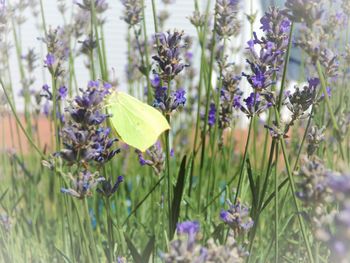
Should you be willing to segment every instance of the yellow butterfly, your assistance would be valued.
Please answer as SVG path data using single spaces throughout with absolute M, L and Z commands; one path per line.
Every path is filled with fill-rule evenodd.
M 155 144 L 158 138 L 162 133 L 170 128 L 169 124 L 166 119 L 158 110 L 151 106 L 140 101 L 124 92 L 114 91 L 107 97 L 107 112 L 112 115 L 110 119 L 111 123 L 121 140 L 127 144 L 143 152 L 154 144 Z

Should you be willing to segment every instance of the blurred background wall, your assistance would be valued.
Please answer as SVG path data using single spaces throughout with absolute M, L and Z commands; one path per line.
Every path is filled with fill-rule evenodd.
M 113 71 L 120 84 L 121 89 L 125 88 L 126 79 L 125 68 L 127 60 L 127 45 L 126 38 L 128 28 L 126 24 L 121 18 L 123 10 L 123 6 L 119 0 L 107 0 L 109 8 L 106 12 L 105 36 L 109 70 Z M 29 10 L 24 15 L 26 21 L 23 25 L 20 33 L 23 44 L 22 50 L 25 54 L 29 48 L 34 48 L 41 58 L 37 61 L 38 65 L 34 89 L 40 89 L 50 79 L 47 70 L 43 66 L 43 59 L 45 55 L 45 48 L 42 42 L 38 38 L 43 37 L 43 32 L 40 32 L 37 26 L 41 21 L 40 16 L 34 18 Z M 191 16 L 194 10 L 194 1 L 190 0 L 175 0 L 173 4 L 165 6 L 161 0 L 156 0 L 156 4 L 157 12 L 166 9 L 170 14 L 170 18 L 166 21 L 165 29 L 182 29 L 187 34 L 196 38 L 196 32 L 194 26 L 189 22 L 188 17 Z M 267 8 L 268 4 L 273 1 L 265 0 L 241 0 L 241 6 L 242 10 L 240 15 L 244 22 L 241 36 L 235 39 L 233 45 L 238 46 L 240 45 L 244 47 L 250 38 L 250 25 L 245 19 L 244 14 L 249 14 L 257 12 L 257 18 L 261 17 L 263 13 L 263 8 Z M 46 19 L 47 27 L 55 28 L 64 24 L 64 19 L 57 9 L 57 0 L 43 0 L 44 10 Z M 11 62 L 11 70 L 18 109 L 22 110 L 23 99 L 20 95 L 21 90 L 20 75 L 14 48 L 12 48 L 11 53 L 12 57 Z M 75 68 L 78 82 L 81 87 L 84 87 L 89 79 L 89 75 L 84 65 L 84 59 L 77 59 L 75 63 Z M 154 34 L 154 29 L 151 2 L 151 0 L 145 0 L 146 9 L 146 13 L 145 17 L 149 35 Z M 66 0 L 68 10 L 72 10 L 79 8 L 74 2 L 83 0 Z M 254 31 L 259 31 L 259 19 L 255 20 Z M 204 8 L 208 0 L 199 0 L 199 4 Z M 244 62 L 244 57 L 238 57 L 236 63 Z M 68 11 L 65 20 L 69 21 L 71 12 L 72 11 Z M 4 0 L 13 3 L 17 0 Z M 194 50 L 194 56 L 199 55 Z M 215 0 L 210 2 L 214 6 Z M 14 43 L 13 38 L 9 42 Z

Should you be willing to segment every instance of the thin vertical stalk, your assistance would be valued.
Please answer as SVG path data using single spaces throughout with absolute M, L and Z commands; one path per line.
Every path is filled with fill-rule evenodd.
M 234 203 L 236 203 L 239 196 L 242 185 L 243 179 L 244 169 L 248 154 L 248 150 L 249 148 L 251 135 L 254 122 L 253 119 L 254 119 L 254 115 L 252 115 L 250 120 L 247 138 L 245 146 L 245 148 L 241 164 L 240 169 L 238 182 L 237 189 L 235 196 Z M 255 102 L 256 97 L 256 93 L 254 99 Z
M 206 31 L 207 27 L 202 28 L 204 29 L 198 29 L 197 27 L 197 34 L 199 39 L 199 43 L 201 47 L 200 72 L 198 88 L 197 107 L 196 118 L 196 122 L 194 138 L 193 148 L 192 150 L 193 154 L 190 173 L 188 193 L 189 197 L 191 197 L 192 192 L 192 188 L 193 176 L 195 165 L 195 161 L 197 154 L 197 147 L 198 137 L 200 126 L 201 121 L 200 114 L 202 95 L 202 90 L 203 90 L 202 86 L 205 66 L 206 64 L 205 52 L 206 40 Z M 196 0 L 195 3 L 195 10 L 198 11 L 198 4 Z M 208 12 L 206 12 L 205 20 L 207 25 L 208 13 Z M 210 1 L 208 1 L 207 4 L 207 9 L 208 11 L 210 5 Z M 186 215 L 187 213 L 188 205 L 186 208 Z
M 310 262 L 313 263 L 314 261 L 309 241 L 306 235 L 306 232 L 299 206 L 296 195 L 295 196 L 296 191 L 294 179 L 291 168 L 289 162 L 288 155 L 287 155 L 285 142 L 283 138 L 281 138 L 280 141 L 281 146 L 285 163 L 289 180 L 292 192 L 292 196 L 298 219 L 300 227 L 304 241 L 307 251 L 309 259 Z M 279 123 L 280 117 L 279 119 L 279 114 L 277 108 L 275 108 L 275 113 L 277 122 Z
M 278 143 L 276 144 L 275 157 L 275 163 L 276 161 L 274 177 L 275 183 L 274 181 L 275 191 L 275 235 L 275 263 L 278 263 L 279 261 L 279 245 L 278 238 L 279 224 L 278 226 L 279 220 L 279 216 L 278 199 L 279 195 L 278 194 L 278 184 L 279 186 L 278 179 L 278 162 L 279 154 Z
M 154 27 L 155 33 L 158 33 L 159 32 L 158 27 L 157 15 L 155 14 L 157 14 L 156 11 L 155 1 L 153 0 L 152 1 L 152 11 L 153 17 Z
M 90 216 L 87 199 L 85 197 L 84 203 L 85 221 L 85 225 L 87 229 L 87 239 L 89 240 L 85 240 L 88 242 L 90 251 L 91 251 L 92 257 L 93 262 L 99 262 L 99 260 L 96 246 L 95 239 L 93 235 L 93 231 L 92 226 L 90 220 Z
M 102 51 L 99 37 L 99 33 L 97 23 L 96 13 L 95 6 L 95 1 L 91 1 L 91 6 L 90 4 L 91 12 L 91 30 L 92 34 L 91 37 L 95 37 L 93 35 L 94 32 L 95 34 L 96 42 L 97 46 L 97 50 L 99 61 L 100 70 L 102 79 L 103 81 L 107 81 L 107 70 L 104 66 Z
M 323 72 L 322 67 L 319 61 L 316 62 L 316 68 L 318 73 L 319 79 L 320 77 L 321 86 L 324 96 L 324 98 L 328 111 L 330 115 L 331 121 L 336 132 L 337 136 L 336 135 L 338 142 L 339 140 L 339 145 L 341 153 L 342 159 L 345 160 L 345 156 L 341 142 L 339 138 L 339 131 L 340 133 L 339 127 L 338 125 L 330 103 L 329 96 L 327 91 L 327 87 L 326 80 L 325 80 Z
M 204 124 L 202 134 L 202 142 L 201 153 L 200 162 L 199 181 L 198 188 L 197 203 L 198 201 L 197 208 L 199 212 L 201 208 L 201 206 L 200 208 L 201 200 L 201 190 L 202 186 L 203 174 L 204 165 L 206 157 L 206 141 L 207 131 L 208 121 L 209 109 L 211 93 L 212 86 L 211 81 L 212 83 L 212 75 L 214 60 L 214 56 L 215 52 L 214 52 L 216 44 L 216 16 L 214 19 L 214 25 L 212 41 L 211 46 L 211 54 L 210 58 L 208 74 L 209 74 L 208 79 L 206 93 L 205 95 L 206 99 L 205 107 Z
M 16 27 L 15 25 L 14 18 L 12 18 L 12 26 L 13 36 L 15 44 L 15 48 L 17 57 L 17 62 L 19 67 L 20 77 L 22 84 L 24 100 L 24 114 L 26 122 L 27 130 L 28 134 L 32 137 L 32 132 L 30 110 L 30 100 L 29 87 L 25 84 L 25 73 L 23 65 L 21 58 L 22 54 L 21 43 L 20 43 L 18 35 L 16 31 Z
M 12 82 L 11 72 L 9 62 L 9 58 L 6 54 L 6 65 L 8 74 L 9 82 L 9 92 L 10 90 L 9 96 L 11 100 L 12 98 L 12 104 L 14 108 L 14 111 L 17 112 L 17 111 L 14 99 L 14 92 Z M 23 149 L 21 136 L 20 132 L 20 128 L 18 123 L 16 120 L 16 133 L 19 146 L 20 153 L 22 160 L 24 155 Z
M 113 224 L 112 220 L 111 211 L 111 207 L 109 197 L 106 197 L 105 200 L 106 204 L 107 220 L 107 225 L 108 231 L 107 229 L 108 242 L 108 246 L 109 262 L 114 262 L 114 241 L 113 228 L 112 224 Z
M 143 11 L 143 18 L 142 20 L 143 24 L 143 28 L 145 47 L 144 46 L 145 52 L 145 56 L 146 64 L 143 66 L 145 66 L 147 70 L 146 71 L 147 89 L 147 100 L 148 104 L 151 104 L 152 102 L 152 91 L 150 79 L 149 75 L 150 67 L 149 55 L 148 44 L 147 28 L 146 25 L 145 15 L 144 0 L 142 0 L 142 4 L 143 8 L 142 13 Z M 156 31 L 157 33 L 157 30 Z

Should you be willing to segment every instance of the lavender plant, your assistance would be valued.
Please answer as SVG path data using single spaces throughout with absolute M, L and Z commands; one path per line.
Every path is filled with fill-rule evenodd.
M 107 0 L 51 1 L 35 0 L 0 1 L 0 262 L 238 262 L 349 262 L 349 168 L 350 152 L 348 76 L 350 56 L 348 23 L 350 12 L 348 1 L 285 0 L 279 8 L 272 6 L 261 11 L 252 1 L 223 0 L 190 2 L 182 0 L 125 0 L 113 2 Z M 167 119 L 171 127 L 152 147 L 141 152 L 122 142 L 110 123 L 107 100 L 110 94 L 117 96 L 122 90 L 159 110 Z M 131 104 L 122 108 L 130 119 L 128 130 L 138 129 L 148 137 L 148 132 L 135 121 L 135 110 Z M 145 117 L 149 129 L 158 124 Z M 127 48 L 124 58 L 119 56 L 121 48 Z M 123 43 L 119 29 L 127 34 Z M 186 31 L 178 30 L 165 30 L 179 26 Z M 80 87 L 90 79 L 85 88 Z

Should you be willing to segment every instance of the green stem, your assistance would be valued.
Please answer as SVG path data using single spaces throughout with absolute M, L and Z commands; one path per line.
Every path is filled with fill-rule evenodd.
M 106 206 L 107 216 L 108 234 L 107 232 L 108 240 L 108 246 L 109 262 L 114 262 L 114 252 L 113 254 L 114 248 L 114 243 L 113 228 L 112 223 L 113 225 L 111 214 L 111 209 L 109 197 L 106 197 Z
M 159 32 L 158 27 L 158 23 L 157 19 L 156 10 L 155 2 L 156 1 L 152 0 L 152 10 L 153 18 L 155 33 L 158 33 Z
M 142 6 L 143 4 L 143 20 L 142 18 L 143 25 L 143 29 L 145 46 L 144 48 L 145 52 L 145 56 L 146 64 L 144 65 L 146 69 L 146 73 L 147 85 L 147 100 L 148 104 L 151 104 L 152 102 L 152 96 L 153 96 L 152 92 L 151 81 L 150 83 L 149 73 L 151 66 L 149 59 L 148 40 L 146 22 L 145 17 L 146 17 L 145 15 L 144 0 L 143 0 Z
M 294 25 L 292 22 L 290 29 L 289 35 L 289 39 L 285 60 L 282 77 L 278 101 L 278 108 L 277 106 L 278 111 L 279 113 L 282 105 L 282 104 L 286 79 L 290 57 L 290 53 L 292 48 L 292 39 L 294 27 Z
M 200 114 L 202 95 L 202 86 L 204 73 L 204 69 L 206 64 L 205 50 L 206 44 L 206 37 L 205 30 L 207 29 L 205 26 L 205 28 L 201 30 L 197 28 L 197 33 L 201 50 L 200 72 L 198 88 L 197 107 L 196 119 L 196 123 L 194 139 L 193 148 L 192 150 L 193 154 L 191 164 L 188 193 L 189 197 L 191 197 L 192 191 L 192 187 L 193 177 L 195 165 L 195 161 L 197 154 L 197 145 L 200 126 L 201 121 Z M 195 3 L 195 10 L 198 11 L 198 4 L 196 0 Z M 206 23 L 204 24 L 207 24 L 208 15 L 207 11 L 205 18 Z M 186 215 L 188 211 L 188 206 L 186 206 Z M 207 10 L 209 6 L 210 1 L 208 1 Z
M 205 109 L 204 124 L 202 134 L 202 145 L 201 150 L 200 165 L 199 178 L 198 191 L 197 200 L 198 204 L 197 206 L 198 212 L 200 211 L 201 207 L 200 208 L 201 200 L 201 190 L 202 186 L 203 174 L 204 165 L 206 157 L 206 141 L 207 131 L 208 121 L 209 109 L 212 85 L 211 86 L 212 79 L 212 75 L 214 60 L 214 56 L 215 52 L 214 52 L 216 44 L 216 17 L 215 17 L 212 41 L 211 52 L 208 74 L 209 74 L 208 79 L 206 92 L 205 96 L 206 98 Z
M 94 38 L 93 33 L 95 33 L 96 42 L 97 46 L 97 51 L 99 60 L 100 70 L 102 78 L 103 81 L 107 81 L 108 76 L 107 75 L 107 71 L 105 67 L 104 66 L 103 58 L 100 41 L 99 37 L 99 33 L 97 25 L 96 11 L 95 8 L 95 1 L 91 1 L 91 6 L 90 4 L 91 12 L 91 25 L 92 29 L 91 30 L 92 33 L 91 37 Z
M 314 262 L 312 253 L 310 245 L 306 235 L 306 231 L 304 225 L 302 217 L 296 195 L 295 196 L 296 191 L 294 179 L 291 168 L 289 162 L 288 156 L 287 155 L 285 142 L 283 138 L 281 138 L 280 141 L 283 154 L 286 167 L 289 180 L 292 192 L 292 196 L 295 207 L 300 227 L 309 258 L 309 261 L 312 263 Z M 277 108 L 275 108 L 275 113 L 278 124 L 280 119 L 279 114 Z
M 93 235 L 93 231 L 91 223 L 90 215 L 88 205 L 88 203 L 86 197 L 84 201 L 85 219 L 85 225 L 87 229 L 87 235 L 88 240 L 87 243 L 89 244 L 89 248 L 91 252 L 93 262 L 99 262 L 99 260 L 96 246 L 95 239 Z
M 278 263 L 279 261 L 279 259 L 278 254 L 279 256 L 278 250 L 279 252 L 278 233 L 279 228 L 278 224 L 279 220 L 278 201 L 278 168 L 277 170 L 278 164 L 278 159 L 279 155 L 278 150 L 278 143 L 276 144 L 275 157 L 275 163 L 276 161 L 275 170 L 275 180 L 274 184 L 275 188 L 275 228 L 275 262 Z
M 337 135 L 336 137 L 339 143 L 342 159 L 345 160 L 345 156 L 344 152 L 340 139 L 340 130 L 335 117 L 330 103 L 329 96 L 327 91 L 327 87 L 326 80 L 325 80 L 323 72 L 322 67 L 319 61 L 317 61 L 316 64 L 316 66 L 319 78 L 320 78 L 321 85 L 324 96 L 324 98 L 328 111 L 330 115 L 331 121 L 335 130 Z
M 245 146 L 245 148 L 241 164 L 240 169 L 238 181 L 237 190 L 235 196 L 234 203 L 235 205 L 239 196 L 243 179 L 243 177 L 244 169 L 247 158 L 249 146 L 250 139 L 253 125 L 253 117 L 254 119 L 253 115 L 250 120 L 250 121 L 247 138 Z

